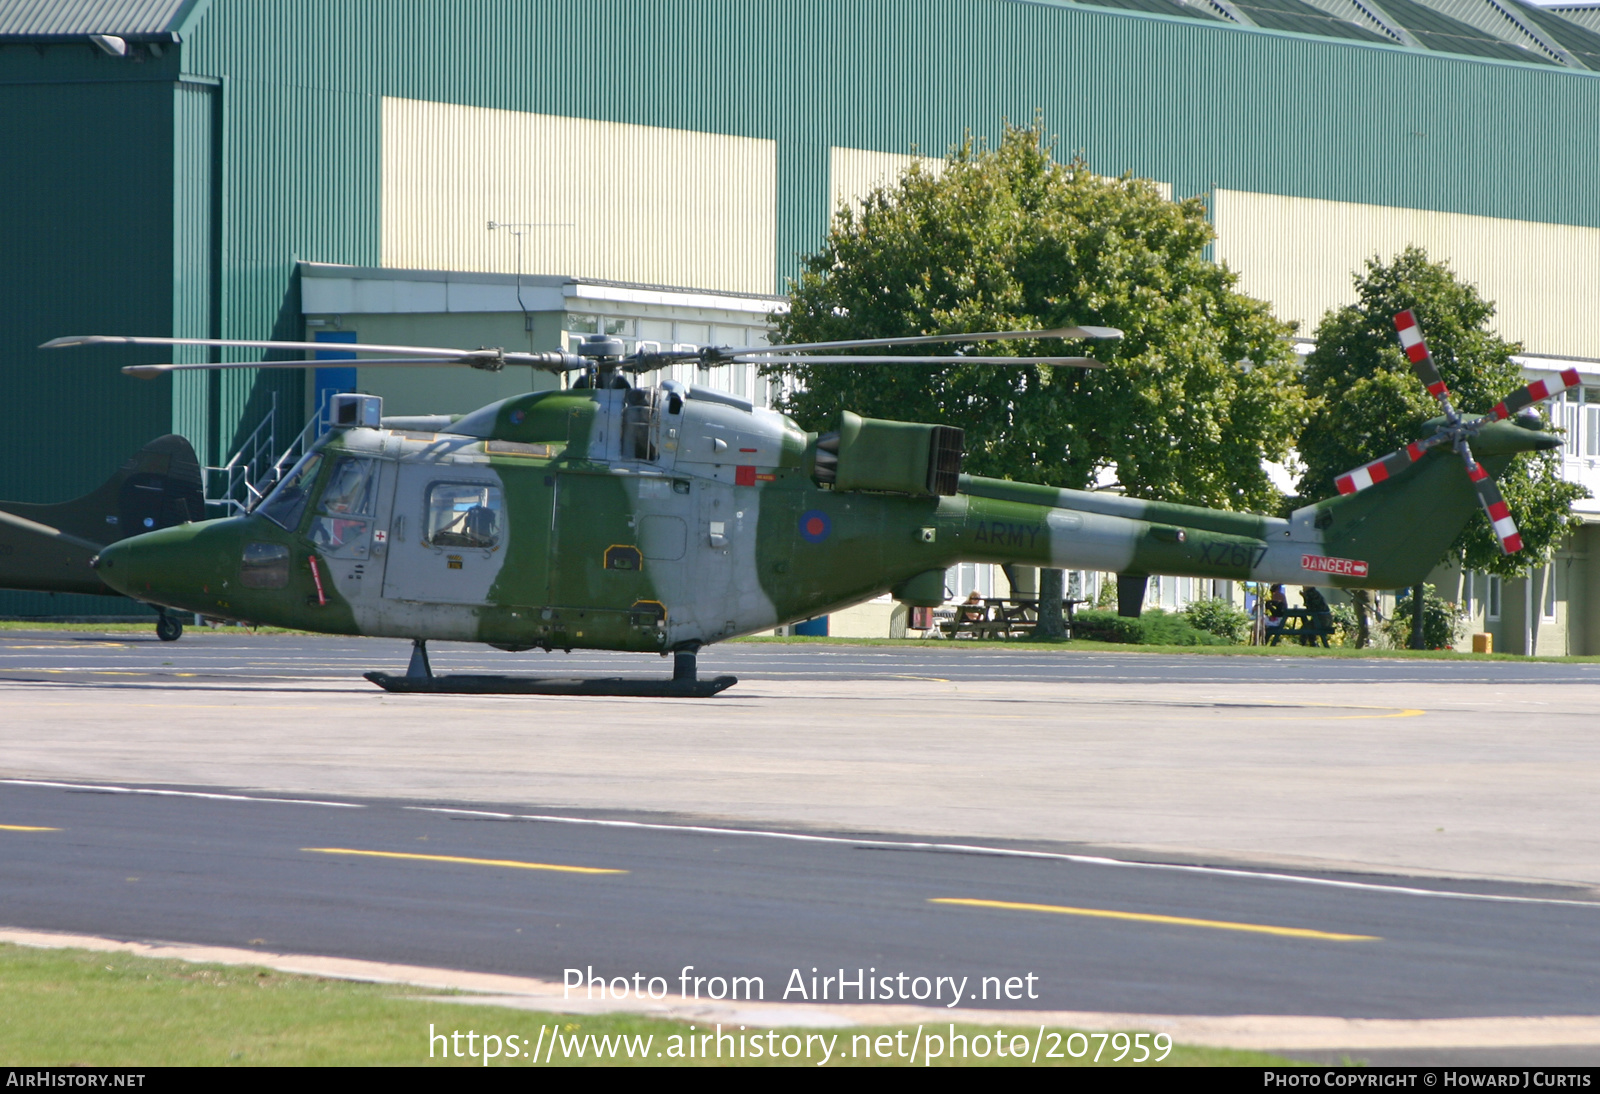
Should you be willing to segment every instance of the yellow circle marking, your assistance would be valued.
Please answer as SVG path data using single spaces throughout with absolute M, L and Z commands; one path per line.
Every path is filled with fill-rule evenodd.
M 503 860 L 352 849 L 307 847 L 300 850 L 315 853 L 463 864 L 497 867 L 588 874 L 625 874 L 627 870 L 537 863 L 514 860 Z
M 1326 932 L 1309 929 L 1110 910 L 961 898 L 931 898 L 930 903 L 1046 913 L 1227 930 L 1330 941 L 1381 941 L 1378 936 Z

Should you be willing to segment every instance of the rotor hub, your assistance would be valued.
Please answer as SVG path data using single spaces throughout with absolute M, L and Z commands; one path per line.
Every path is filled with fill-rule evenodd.
M 581 357 L 601 361 L 617 362 L 621 360 L 625 352 L 624 343 L 619 339 L 605 335 L 595 334 L 586 336 L 577 348 L 577 354 Z

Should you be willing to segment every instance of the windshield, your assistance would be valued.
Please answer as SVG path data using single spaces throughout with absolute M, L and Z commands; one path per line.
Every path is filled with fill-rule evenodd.
M 326 513 L 372 516 L 377 484 L 376 465 L 374 460 L 342 455 L 335 462 L 321 499 L 320 510 Z
M 296 530 L 305 511 L 311 488 L 314 484 L 323 459 L 322 452 L 316 451 L 304 456 L 287 476 L 255 510 L 290 532 Z

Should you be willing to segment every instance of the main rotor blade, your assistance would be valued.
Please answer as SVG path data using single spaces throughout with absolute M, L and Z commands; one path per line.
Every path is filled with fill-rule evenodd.
M 27 519 L 0 509 L 0 525 L 6 525 L 16 530 L 38 536 L 57 540 L 68 543 L 95 554 L 103 550 L 105 545 L 70 534 L 54 527 Z
M 1504 554 L 1509 555 L 1518 552 L 1523 546 L 1521 537 L 1494 479 L 1472 456 L 1469 449 L 1463 444 L 1462 455 L 1467 467 L 1467 471 L 1482 506 L 1491 523 L 1494 532 Z
M 944 343 L 1056 338 L 1065 339 L 1121 339 L 1125 332 L 1116 328 L 1089 326 L 1074 326 L 1047 330 L 1033 330 L 963 333 L 851 340 L 733 348 L 708 346 L 719 356 L 785 354 L 822 349 L 848 349 Z
M 1351 494 L 1367 488 L 1400 473 L 1425 454 L 1428 449 L 1448 439 L 1446 434 L 1442 432 L 1431 437 L 1414 442 L 1388 455 L 1336 478 L 1335 484 L 1339 494 Z
M 163 363 L 125 366 L 120 370 L 125 374 L 143 379 L 152 379 L 167 373 L 178 371 L 229 370 L 242 369 L 302 369 L 326 367 L 337 362 L 304 360 L 284 361 L 232 362 L 216 363 Z M 412 367 L 435 367 L 460 365 L 466 363 L 456 358 L 409 358 L 363 359 L 351 363 L 361 366 Z
M 1561 386 L 1552 386 L 1549 381 L 1541 380 L 1533 382 L 1508 396 L 1487 414 L 1470 424 L 1475 427 L 1497 420 L 1503 420 L 1525 408 L 1580 385 L 1581 377 L 1577 369 L 1573 368 L 1560 372 Z
M 479 351 L 450 348 L 322 342 L 220 339 L 89 335 L 60 337 L 43 343 L 39 348 L 64 348 L 88 345 L 108 344 L 169 346 L 183 345 L 314 351 L 334 351 L 342 353 L 383 353 L 392 355 L 459 358 Z
M 1394 315 L 1394 322 L 1402 349 L 1429 393 L 1440 403 L 1450 424 L 1457 424 L 1459 416 L 1450 403 L 1449 392 L 1431 356 L 1412 310 L 1408 309 Z
M 1011 357 L 950 355 L 946 356 L 890 356 L 868 355 L 829 355 L 773 357 L 733 357 L 732 363 L 783 364 L 922 364 L 927 365 L 960 363 L 1011 366 L 1034 365 L 1040 364 L 1088 368 L 1104 368 L 1104 363 L 1089 357 Z

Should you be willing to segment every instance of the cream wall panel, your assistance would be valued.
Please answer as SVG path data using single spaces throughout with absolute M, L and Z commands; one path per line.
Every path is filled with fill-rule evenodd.
M 1600 293 L 1600 229 L 1274 195 L 1218 190 L 1214 195 L 1217 258 L 1240 273 L 1242 290 L 1270 302 L 1280 318 L 1300 321 L 1302 334 L 1309 336 L 1326 310 L 1355 302 L 1352 279 L 1369 256 L 1378 255 L 1387 260 L 1411 243 L 1423 247 L 1432 258 L 1445 261 L 1498 307 L 1493 323 L 1502 336 L 1522 342 L 1530 353 L 1600 358 L 1600 310 L 1589 305 Z
M 830 150 L 830 215 L 845 203 L 856 210 L 874 189 L 895 183 L 913 162 L 920 162 L 922 170 L 937 175 L 942 174 L 946 164 L 944 158 L 881 152 L 834 146 Z M 1163 199 L 1171 200 L 1171 183 L 1155 182 Z
M 382 264 L 391 267 L 516 273 L 517 241 L 507 230 L 487 231 L 488 221 L 571 225 L 529 228 L 523 239 L 522 273 L 562 275 L 741 292 L 771 293 L 774 287 L 776 160 L 773 141 L 385 97 L 383 103 Z
M 876 188 L 894 184 L 912 163 L 920 161 L 922 169 L 935 175 L 942 174 L 945 164 L 942 158 L 882 152 L 833 146 L 830 150 L 830 215 L 842 205 L 859 208 L 867 196 Z

